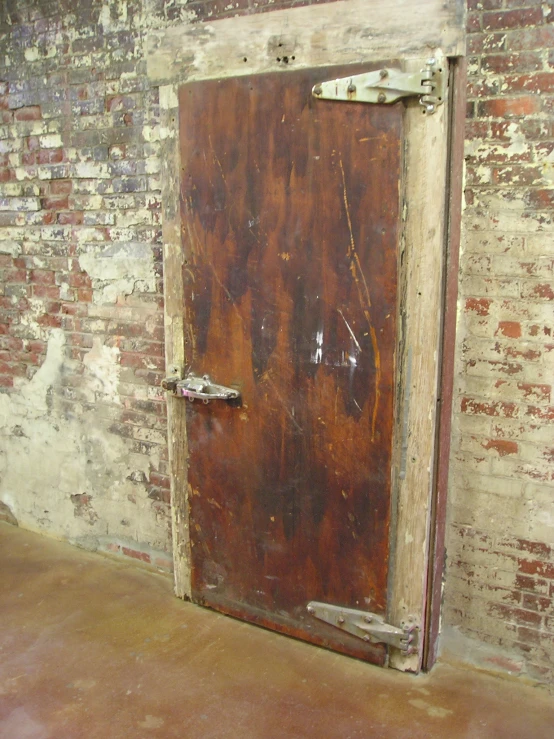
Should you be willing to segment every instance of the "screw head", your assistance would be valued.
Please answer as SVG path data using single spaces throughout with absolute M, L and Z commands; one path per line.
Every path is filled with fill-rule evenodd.
M 356 92 L 356 86 L 352 83 L 350 83 L 347 88 L 347 92 L 352 93 Z
M 313 89 L 313 93 L 316 95 L 321 95 L 322 93 L 322 89 L 321 85 L 315 85 Z
M 340 616 L 339 616 L 338 620 L 338 624 L 344 624 L 345 622 L 345 621 L 344 617 Z
M 386 101 L 386 96 L 384 93 L 380 93 L 378 96 L 378 103 L 385 103 Z
M 371 623 L 373 619 L 372 616 L 368 615 L 366 615 L 364 619 L 366 623 Z
M 315 609 L 311 606 L 308 606 L 307 608 L 307 612 L 312 615 L 315 613 Z
M 387 69 L 381 69 L 379 73 L 380 78 L 383 79 L 387 77 L 388 75 L 389 74 Z

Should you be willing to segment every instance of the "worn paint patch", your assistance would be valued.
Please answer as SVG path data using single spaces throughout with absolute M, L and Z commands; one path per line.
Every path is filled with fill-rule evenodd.
M 92 278 L 94 293 L 94 303 L 116 303 L 118 296 L 146 292 L 155 292 L 154 260 L 151 245 L 139 242 L 128 242 L 126 243 L 115 243 L 104 249 L 92 249 L 79 256 L 79 263 L 82 269 Z
M 87 548 L 106 548 L 108 543 L 115 540 L 141 542 L 156 550 L 168 550 L 168 524 L 153 511 L 147 516 L 141 508 L 155 505 L 148 497 L 147 482 L 152 465 L 155 469 L 160 462 L 156 457 L 133 453 L 124 439 L 110 431 L 110 421 L 93 407 L 87 408 L 76 404 L 71 412 L 62 404 L 57 389 L 72 366 L 65 353 L 65 337 L 62 330 L 54 329 L 49 336 L 46 358 L 31 380 L 20 382 L 16 392 L 0 395 L 0 501 L 11 510 L 20 525 L 72 540 Z M 94 397 L 100 382 L 103 393 L 108 387 L 112 393 L 115 383 L 111 361 L 107 363 L 107 378 L 102 377 L 102 363 L 106 358 L 103 346 L 95 348 L 96 364 L 89 360 L 88 369 L 94 365 L 96 373 L 86 372 L 83 378 L 84 396 Z M 18 432 L 14 433 L 15 418 Z M 112 360 L 115 353 L 107 353 Z M 94 491 L 94 504 L 90 491 Z
M 94 337 L 92 349 L 83 357 L 83 362 L 87 370 L 88 385 L 93 392 L 95 397 L 117 404 L 122 403 L 118 390 L 120 367 L 118 360 L 120 352 L 117 346 L 109 347 L 103 344 L 100 337 Z

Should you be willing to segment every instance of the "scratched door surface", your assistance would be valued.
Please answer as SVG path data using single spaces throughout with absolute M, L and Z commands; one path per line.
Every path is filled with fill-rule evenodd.
M 181 197 L 186 286 L 185 317 L 189 367 L 197 374 L 207 373 L 215 382 L 241 388 L 242 408 L 221 402 L 187 404 L 193 600 L 224 612 L 380 664 L 385 659 L 384 647 L 365 643 L 317 620 L 306 612 L 307 602 L 315 600 L 386 614 L 391 496 L 391 453 L 395 367 L 402 107 L 326 102 L 311 98 L 313 84 L 349 71 L 335 68 L 191 83 L 180 90 Z

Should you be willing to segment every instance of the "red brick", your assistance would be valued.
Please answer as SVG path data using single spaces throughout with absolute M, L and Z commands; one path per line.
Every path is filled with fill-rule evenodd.
M 68 274 L 68 283 L 70 287 L 79 288 L 91 288 L 91 279 L 88 274 L 83 272 L 75 273 L 72 272 Z
M 533 299 L 537 300 L 537 299 L 550 301 L 554 300 L 554 288 L 552 284 L 548 283 L 541 283 L 539 284 L 533 284 L 527 285 L 522 288 L 522 297 Z
M 61 328 L 61 317 L 56 315 L 51 315 L 45 314 L 38 317 L 37 322 L 39 325 L 54 328 Z
M 543 23 L 543 15 L 541 7 L 534 7 L 526 9 L 518 9 L 495 12 L 484 12 L 482 21 L 484 30 L 517 29 L 529 26 L 535 26 Z
M 465 397 L 461 399 L 461 412 L 473 415 L 499 416 L 509 418 L 514 418 L 518 416 L 518 407 L 513 403 L 499 401 L 491 402 L 484 402 Z
M 76 292 L 77 300 L 81 302 L 91 303 L 93 298 L 93 290 L 90 288 L 79 288 Z
M 506 40 L 507 48 L 511 50 L 520 50 L 550 48 L 554 45 L 554 28 L 551 24 L 532 28 L 520 29 L 517 33 L 511 33 L 507 35 Z
M 521 328 L 521 324 L 519 322 L 511 321 L 500 321 L 495 335 L 501 334 L 504 336 L 512 338 L 520 338 L 522 334 Z
M 29 276 L 30 282 L 42 285 L 55 285 L 55 272 L 48 270 L 38 270 L 34 269 L 29 272 Z
M 50 185 L 50 191 L 52 195 L 67 194 L 71 193 L 73 188 L 73 184 L 71 180 L 53 180 Z
M 123 554 L 132 558 L 149 563 L 151 562 L 151 558 L 148 553 L 137 551 L 139 550 L 134 550 L 128 547 L 122 546 L 121 550 Z
M 27 272 L 25 268 L 16 269 L 6 270 L 3 275 L 3 280 L 5 284 L 12 283 L 26 283 L 27 279 Z
M 57 214 L 57 222 L 61 225 L 78 225 L 82 224 L 84 216 L 83 211 L 62 211 Z
M 534 406 L 529 406 L 526 411 L 526 415 L 534 418 L 535 419 L 547 421 L 554 421 L 554 406 L 547 407 L 543 408 Z
M 8 182 L 15 179 L 15 173 L 13 169 L 6 167 L 2 167 L 0 170 L 0 182 Z
M 521 608 L 516 608 L 505 604 L 491 603 L 488 609 L 489 615 L 496 615 L 509 622 L 517 624 L 531 625 L 538 626 L 542 620 L 542 616 L 535 612 L 525 610 Z
M 481 316 L 485 316 L 489 315 L 489 308 L 493 301 L 487 298 L 467 298 L 465 304 L 465 310 L 474 312 Z
M 523 608 L 540 613 L 547 611 L 551 607 L 552 603 L 552 599 L 542 596 L 537 596 L 533 594 L 524 594 L 523 598 L 522 603 Z
M 122 366 L 140 369 L 150 369 L 154 364 L 158 369 L 162 369 L 165 365 L 163 357 L 156 358 L 146 355 L 127 352 L 121 352 L 120 359 Z
M 488 116 L 502 118 L 521 117 L 530 115 L 541 112 L 542 105 L 541 100 L 538 96 L 530 95 L 520 95 L 520 96 L 509 98 L 500 98 L 478 102 L 478 115 L 483 117 Z
M 58 196 L 42 198 L 41 203 L 42 208 L 46 210 L 66 210 L 69 208 L 68 199 L 68 195 L 64 196 Z
M 537 575 L 543 578 L 550 580 L 554 579 L 554 564 L 537 560 L 531 560 L 521 559 L 518 561 L 519 567 L 519 572 L 529 575 Z
M 475 12 L 468 12 L 466 19 L 466 29 L 468 33 L 472 33 L 481 31 L 481 13 Z
M 541 359 L 542 353 L 539 349 L 529 348 L 525 348 L 519 345 L 509 346 L 504 347 L 504 352 L 507 359 L 521 359 L 527 361 L 536 361 Z
M 554 91 L 554 72 L 540 72 L 540 73 L 520 75 L 506 75 L 502 83 L 506 90 L 517 92 L 528 92 L 548 94 Z
M 486 55 L 481 58 L 481 68 L 488 73 L 509 73 L 511 74 L 541 70 L 543 65 L 541 52 L 532 52 L 493 54 Z
M 170 480 L 168 476 L 159 474 L 155 471 L 151 471 L 149 477 L 149 482 L 154 485 L 158 487 L 164 488 L 168 490 L 170 489 Z
M 116 95 L 114 96 L 110 96 L 106 98 L 106 109 L 108 112 L 123 111 L 134 109 L 136 106 L 135 100 L 132 97 L 123 95 Z
M 518 445 L 516 442 L 504 440 L 496 439 L 492 439 L 482 444 L 483 448 L 488 450 L 493 449 L 498 452 L 499 456 L 502 457 L 509 455 L 518 453 Z
M 42 117 L 40 106 L 28 106 L 15 110 L 15 120 L 20 121 L 25 121 L 40 120 Z
M 539 166 L 512 165 L 505 167 L 493 167 L 491 171 L 491 180 L 494 185 L 509 185 L 512 187 L 523 188 L 537 183 L 542 178 L 543 174 L 542 170 Z
M 518 382 L 517 385 L 518 389 L 521 390 L 525 399 L 533 398 L 542 400 L 548 402 L 551 397 L 551 385 L 545 384 L 528 383 Z
M 516 574 L 515 587 L 520 590 L 540 594 L 545 594 L 548 590 L 548 581 L 542 579 L 538 579 L 529 575 Z M 551 584 L 554 588 L 554 583 Z

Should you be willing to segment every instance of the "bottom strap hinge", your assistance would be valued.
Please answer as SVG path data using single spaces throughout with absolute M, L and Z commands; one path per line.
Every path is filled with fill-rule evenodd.
M 383 617 L 373 613 L 312 601 L 307 606 L 308 613 L 318 619 L 368 642 L 386 644 L 399 650 L 406 655 L 416 653 L 418 649 L 418 643 L 419 629 L 415 622 L 404 623 L 401 627 L 396 627 L 385 622 Z

